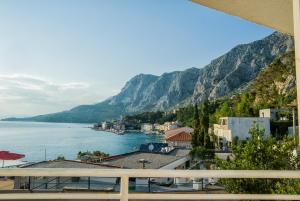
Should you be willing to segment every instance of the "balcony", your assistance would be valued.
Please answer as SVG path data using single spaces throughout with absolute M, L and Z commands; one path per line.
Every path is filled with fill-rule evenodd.
M 78 169 L 74 168 L 70 169 L 65 168 L 63 169 L 58 168 L 46 169 L 48 168 L 35 169 L 4 168 L 0 170 L 0 176 L 15 177 L 79 177 L 120 178 L 120 186 L 119 191 L 104 192 L 82 191 L 80 189 L 75 192 L 61 192 L 51 191 L 35 192 L 28 190 L 24 190 L 0 191 L 0 200 L 41 200 L 45 199 L 50 200 L 119 200 L 123 201 L 132 200 L 300 200 L 300 195 L 270 194 L 229 194 L 225 193 L 217 194 L 196 191 L 188 192 L 178 192 L 174 193 L 170 192 L 156 193 L 147 193 L 129 192 L 129 178 L 237 178 L 278 179 L 300 179 L 300 171 L 284 171 L 270 170 L 266 171 L 260 170 L 176 170 L 128 169 Z

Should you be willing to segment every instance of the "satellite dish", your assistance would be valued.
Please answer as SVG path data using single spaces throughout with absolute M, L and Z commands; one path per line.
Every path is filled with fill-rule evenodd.
M 149 151 L 151 151 L 151 153 L 154 149 L 154 145 L 152 144 L 151 143 L 148 147 Z

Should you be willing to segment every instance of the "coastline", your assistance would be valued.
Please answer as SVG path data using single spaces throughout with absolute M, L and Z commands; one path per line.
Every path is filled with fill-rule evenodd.
M 87 127 L 89 128 L 96 131 L 102 131 L 111 133 L 119 135 L 124 135 L 128 133 L 142 133 L 148 135 L 163 135 L 163 133 L 158 131 L 150 131 L 136 130 L 132 129 L 134 130 L 124 130 L 108 129 L 103 129 L 100 127 Z
M 63 123 L 55 124 L 57 123 L 15 122 L 0 121 L 0 136 L 2 139 L 0 142 L 0 149 L 27 155 L 24 160 L 33 162 L 45 160 L 45 148 L 47 152 L 46 160 L 56 159 L 60 155 L 64 155 L 66 159 L 72 159 L 76 158 L 75 153 L 79 151 L 91 151 L 100 150 L 111 155 L 120 154 L 132 151 L 134 147 L 137 147 L 141 144 L 149 142 L 161 142 L 162 140 L 159 136 L 153 135 L 147 135 L 138 131 L 126 133 L 126 135 L 111 134 L 111 132 L 104 131 L 96 132 L 91 129 L 92 125 L 72 123 L 73 124 Z

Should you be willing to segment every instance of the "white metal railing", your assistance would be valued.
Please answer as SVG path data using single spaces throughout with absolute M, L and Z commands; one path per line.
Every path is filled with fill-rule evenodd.
M 80 199 L 84 200 L 95 199 L 101 200 L 110 199 L 119 199 L 122 201 L 126 201 L 130 199 L 141 200 L 300 200 L 300 195 L 266 194 L 197 194 L 196 192 L 192 194 L 152 193 L 129 193 L 129 178 L 147 178 L 151 177 L 172 178 L 212 178 L 258 178 L 262 179 L 273 178 L 282 179 L 286 178 L 293 179 L 300 179 L 300 171 L 286 171 L 270 170 L 266 171 L 260 170 L 168 170 L 146 169 L 87 169 L 62 169 L 58 168 L 46 169 L 47 168 L 39 169 L 35 168 L 31 169 L 9 168 L 0 169 L 0 176 L 19 176 L 24 177 L 28 176 L 39 177 L 41 176 L 52 177 L 58 176 L 59 177 L 121 177 L 120 193 L 115 193 L 111 192 L 107 193 L 6 193 L 0 194 L 0 200 L 28 200 L 47 199 L 58 200 L 63 199 L 76 200 Z

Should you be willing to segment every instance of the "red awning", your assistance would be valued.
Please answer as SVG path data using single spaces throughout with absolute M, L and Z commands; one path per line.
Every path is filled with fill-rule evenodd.
M 8 151 L 0 151 L 0 160 L 17 160 L 25 157 L 26 156 L 22 154 L 12 153 Z

